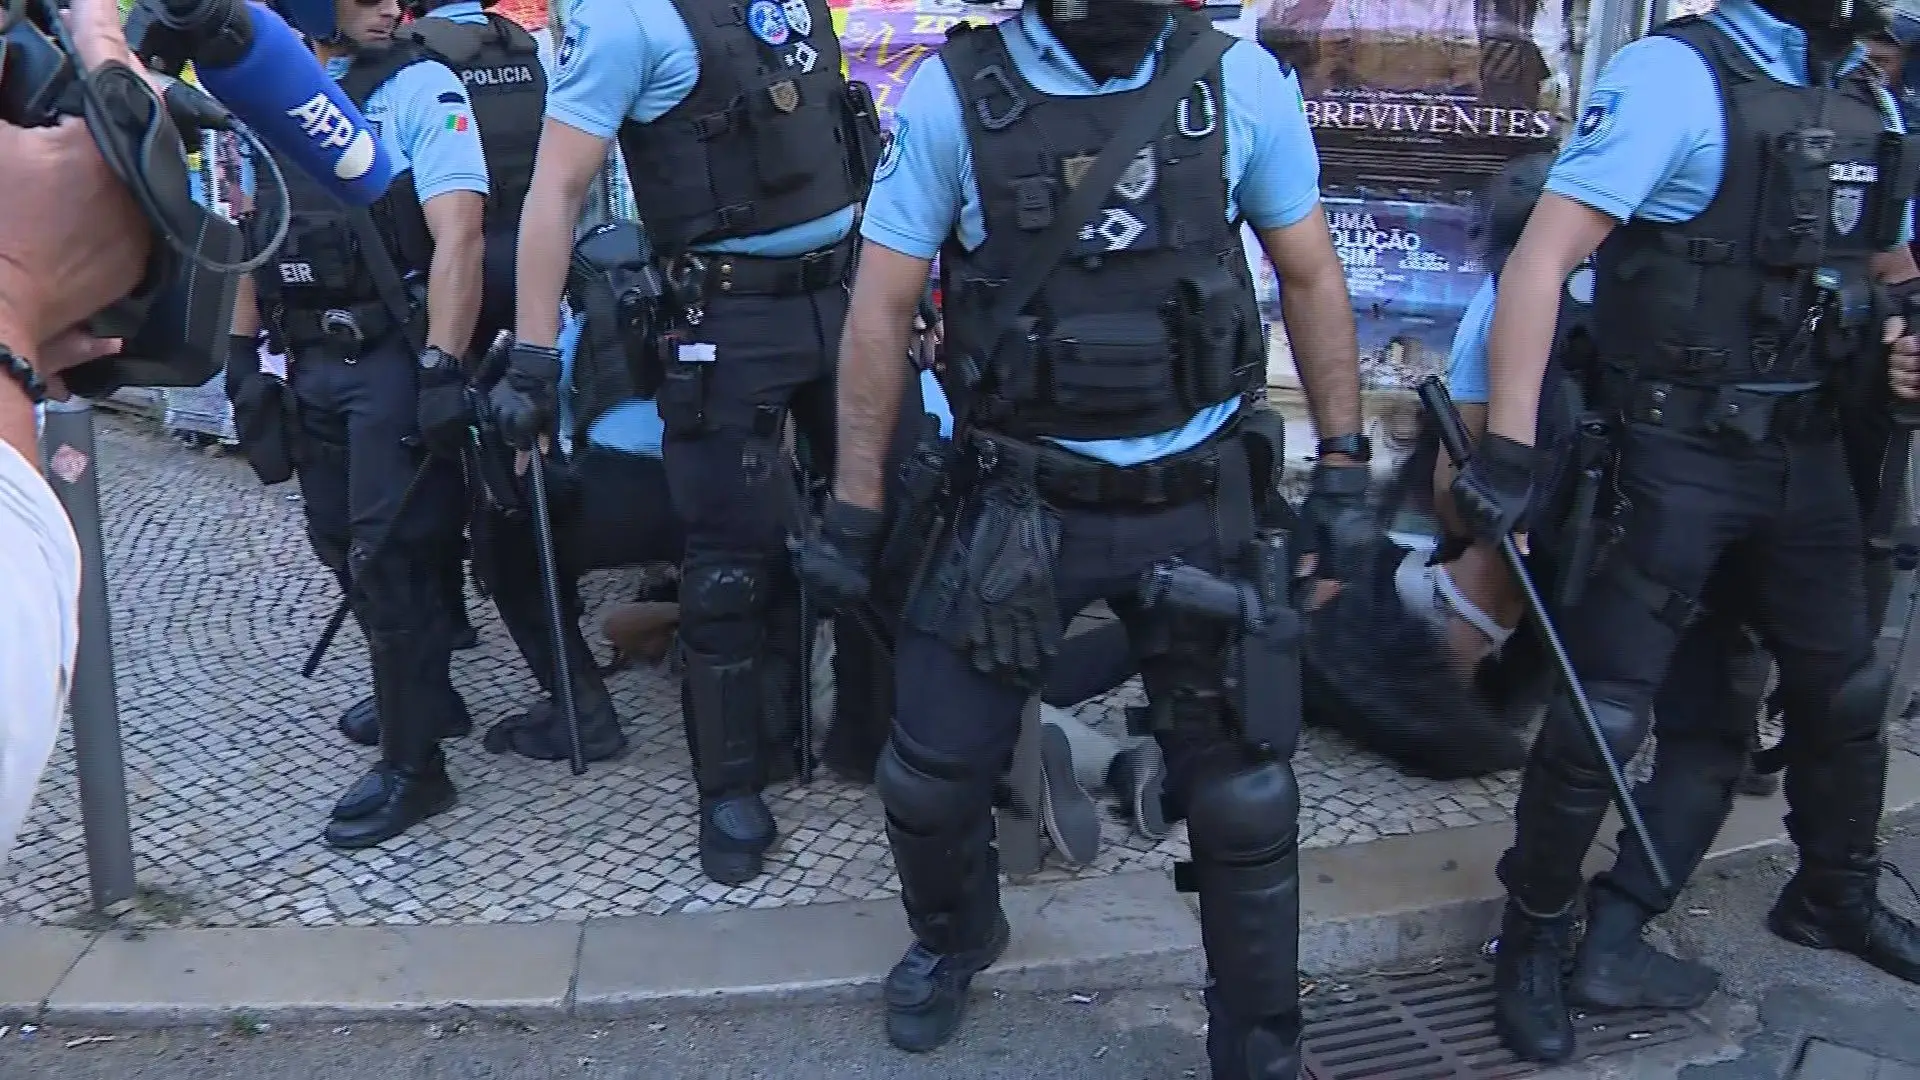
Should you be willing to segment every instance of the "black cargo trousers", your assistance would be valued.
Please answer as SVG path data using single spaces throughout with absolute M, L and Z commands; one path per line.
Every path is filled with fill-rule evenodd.
M 807 748 L 798 745 L 800 711 L 810 665 L 801 658 L 801 594 L 788 539 L 804 535 L 805 509 L 783 433 L 789 414 L 812 477 L 831 476 L 834 433 L 834 364 L 849 298 L 843 280 L 759 289 L 750 283 L 756 262 L 775 279 L 799 260 L 706 255 L 708 290 L 702 317 L 671 356 L 656 400 L 664 428 L 663 455 L 671 498 L 686 531 L 680 590 L 680 647 L 685 666 L 683 717 L 701 803 L 702 868 L 713 880 L 736 885 L 755 877 L 777 830 L 759 794 L 773 777 L 791 775 Z M 737 285 L 724 291 L 714 286 L 724 268 L 736 273 Z
M 1141 604 L 1136 592 L 1144 570 L 1175 558 L 1215 573 L 1250 535 L 1226 535 L 1232 515 L 1219 510 L 1230 499 L 1251 506 L 1248 457 L 1237 437 L 1226 437 L 1152 465 L 1116 470 L 1079 458 L 1088 467 L 1120 472 L 1211 463 L 1217 474 L 1216 495 L 1171 504 L 1067 503 L 1037 484 L 1059 524 L 1057 555 L 1050 570 L 1060 634 L 1079 611 L 1104 599 L 1124 625 L 1159 723 L 1155 734 L 1167 757 L 1167 804 L 1188 822 L 1208 970 L 1209 1055 L 1218 1080 L 1296 1076 L 1300 1027 L 1297 993 L 1298 881 L 1298 791 L 1290 764 L 1300 716 L 1282 717 L 1277 760 L 1260 759 L 1231 729 L 1223 684 L 1233 628 L 1211 619 Z M 940 964 L 990 964 L 1004 931 L 992 818 L 993 784 L 1009 766 L 1028 692 L 996 675 L 985 674 L 940 637 L 912 625 L 910 616 L 896 639 L 894 724 L 876 774 L 890 843 L 915 944 L 888 976 L 887 1002 L 895 1014 L 940 1007 Z M 981 510 L 978 492 L 961 503 L 955 523 L 939 544 L 968 544 Z M 962 448 L 960 470 L 977 470 Z
M 1628 420 L 1619 426 L 1617 485 L 1627 507 L 1623 541 L 1609 555 L 1578 606 L 1559 619 L 1568 652 L 1617 760 L 1629 761 L 1646 737 L 1656 694 L 1670 672 L 1751 681 L 1752 671 L 1728 675 L 1727 658 L 1740 652 L 1741 622 L 1751 626 L 1777 661 L 1793 753 L 1787 784 L 1790 831 L 1807 866 L 1840 867 L 1872 840 L 1881 812 L 1887 750 L 1880 728 L 1880 698 L 1864 597 L 1861 523 L 1841 442 L 1831 422 L 1747 442 L 1737 436 Z M 1544 917 L 1567 910 L 1581 886 L 1581 866 L 1610 801 L 1606 775 L 1563 694 L 1553 705 L 1524 773 L 1514 841 L 1499 869 L 1511 897 L 1526 911 Z M 1654 777 L 1635 794 L 1677 891 L 1695 869 L 1725 819 L 1746 753 L 1754 716 L 1711 693 L 1684 695 L 1720 704 L 1663 714 Z M 1667 910 L 1676 897 L 1659 889 L 1637 845 L 1623 835 L 1617 862 L 1594 882 L 1597 890 L 1630 899 L 1650 914 Z
M 452 686 L 449 669 L 455 611 L 446 587 L 446 551 L 457 542 L 463 522 L 462 479 L 458 465 L 428 456 L 417 440 L 417 358 L 405 335 L 396 330 L 372 341 L 351 357 L 328 345 L 294 349 L 289 378 L 298 403 L 302 440 L 297 469 L 310 542 L 319 558 L 340 581 L 369 644 L 382 755 L 385 763 L 407 770 L 425 769 L 438 753 L 438 740 L 465 722 L 466 710 Z

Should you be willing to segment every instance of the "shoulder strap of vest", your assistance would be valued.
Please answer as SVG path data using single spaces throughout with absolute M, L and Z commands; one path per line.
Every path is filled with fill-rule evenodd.
M 484 13 L 500 45 L 510 53 L 538 55 L 538 45 L 531 33 L 517 22 L 496 12 L 489 11 Z
M 355 106 L 363 109 L 371 95 L 400 71 L 429 58 L 425 50 L 409 39 L 383 50 L 364 52 L 356 56 L 340 83 L 342 91 Z
M 457 68 L 472 61 L 491 35 L 487 26 L 455 22 L 449 19 L 424 16 L 409 23 L 407 36 L 435 58 L 451 67 Z
M 1714 22 L 1699 16 L 1685 16 L 1661 26 L 1655 33 L 1682 41 L 1697 50 L 1717 77 L 1728 77 L 1743 82 L 1763 80 L 1767 76 Z

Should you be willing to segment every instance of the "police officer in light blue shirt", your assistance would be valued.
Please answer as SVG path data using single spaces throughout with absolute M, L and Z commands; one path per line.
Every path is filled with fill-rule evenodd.
M 400 15 L 397 0 L 285 0 L 289 19 L 314 42 L 318 55 L 374 127 L 400 173 L 370 217 L 380 250 L 364 242 L 367 217 L 345 207 L 290 166 L 282 165 L 293 215 L 287 241 L 250 282 L 260 303 L 244 297 L 236 312 L 229 377 L 259 378 L 254 339 L 260 311 L 289 356 L 305 451 L 296 462 L 311 543 L 342 584 L 369 644 L 373 680 L 372 723 L 348 730 L 378 742 L 381 760 L 334 805 L 323 839 L 342 850 L 375 846 L 452 807 L 456 797 L 438 741 L 469 729 L 470 718 L 448 675 L 456 612 L 446 582 L 445 552 L 458 543 L 464 504 L 458 458 L 466 413 L 458 359 L 468 349 L 479 306 L 482 220 L 489 179 L 465 92 L 450 71 L 392 36 Z
M 1561 630 L 1611 753 L 1622 762 L 1638 751 L 1681 632 L 1699 614 L 1755 626 L 1777 662 L 1785 707 L 1788 819 L 1801 863 L 1768 919 L 1772 931 L 1797 944 L 1847 950 L 1906 980 L 1920 981 L 1920 930 L 1876 900 L 1877 838 L 1888 753 L 1880 731 L 1888 674 L 1876 666 L 1862 585 L 1862 529 L 1840 438 L 1834 390 L 1886 380 L 1907 396 L 1917 343 L 1897 316 L 1920 284 L 1906 247 L 1916 152 L 1892 96 L 1862 67 L 1855 39 L 1875 14 L 1850 0 L 1724 0 L 1709 17 L 1681 19 L 1620 51 L 1597 81 L 1500 282 L 1489 342 L 1488 430 L 1453 490 L 1456 506 L 1482 543 L 1493 544 L 1520 522 L 1532 497 L 1531 444 L 1559 286 L 1597 248 L 1593 324 L 1598 369 L 1592 404 L 1615 415 L 1622 533 Z M 1585 858 L 1610 801 L 1605 765 L 1563 696 L 1548 715 L 1519 795 L 1515 840 L 1500 866 L 1508 897 L 1496 967 L 1496 1029 L 1520 1058 L 1554 1063 L 1575 1052 L 1568 1006 L 1692 1008 L 1718 986 L 1713 970 L 1659 953 L 1640 938 L 1645 923 L 1669 907 L 1725 819 L 1745 758 L 1752 717 L 1703 717 L 1680 755 L 1664 755 L 1652 781 L 1633 795 L 1652 831 L 1651 853 L 1624 835 L 1615 864 L 1589 888 L 1586 927 L 1570 979 L 1560 980 Z
M 517 339 L 507 376 L 493 398 L 505 426 L 525 443 L 550 423 L 557 366 L 555 315 L 575 225 L 589 185 L 617 137 L 634 196 L 674 290 L 675 342 L 658 399 L 673 499 L 689 530 L 681 595 L 693 762 L 699 797 L 701 865 L 713 881 L 736 886 L 757 877 L 778 829 L 760 793 L 772 776 L 790 775 L 800 755 L 798 713 L 764 697 L 768 687 L 798 684 L 799 596 L 784 540 L 800 518 L 781 462 L 784 426 L 791 412 L 812 472 L 824 473 L 830 460 L 831 376 L 853 256 L 852 220 L 868 184 L 879 135 L 869 96 L 850 88 L 842 76 L 840 45 L 824 0 L 597 0 L 573 8 L 559 49 L 519 245 Z
M 1008 941 L 989 826 L 992 786 L 1014 744 L 1026 695 L 1042 684 L 1067 619 L 1097 599 L 1111 602 L 1141 655 L 1169 765 L 1168 797 L 1188 818 L 1213 984 L 1208 994 L 1213 1075 L 1228 1080 L 1298 1075 L 1296 791 L 1289 763 L 1299 716 L 1284 700 L 1253 706 L 1225 688 L 1224 662 L 1236 646 L 1227 626 L 1141 608 L 1133 594 L 1142 571 L 1175 556 L 1234 577 L 1256 527 L 1254 493 L 1271 491 L 1272 475 L 1251 476 L 1249 450 L 1264 463 L 1280 450 L 1276 418 L 1254 402 L 1265 387 L 1265 345 L 1238 222 L 1251 222 L 1282 278 L 1291 340 L 1323 442 L 1308 526 L 1331 576 L 1339 577 L 1377 536 L 1361 517 L 1367 472 L 1350 301 L 1319 202 L 1317 161 L 1296 78 L 1256 44 L 1225 39 L 1200 13 L 1155 0 L 1042 0 L 998 25 L 956 35 L 913 76 L 862 219 L 863 247 L 841 359 L 839 464 L 833 500 L 802 567 L 833 604 L 868 604 L 885 489 L 882 467 L 907 381 L 898 364 L 934 254 L 941 256 L 946 391 L 955 420 L 956 471 L 972 488 L 910 587 L 898 644 L 894 732 L 876 774 L 914 945 L 886 977 L 887 1034 L 903 1050 L 930 1051 L 957 1030 L 972 977 L 997 959 Z

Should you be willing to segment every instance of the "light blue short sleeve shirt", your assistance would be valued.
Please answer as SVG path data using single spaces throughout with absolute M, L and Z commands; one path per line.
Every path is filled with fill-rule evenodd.
M 916 258 L 932 259 L 951 234 L 970 250 L 984 241 L 984 216 L 958 97 L 943 63 L 936 57 L 925 61 L 910 81 L 896 110 L 894 136 L 879 165 L 861 228 L 863 239 Z M 1222 87 L 1225 93 L 1227 218 L 1242 217 L 1257 229 L 1282 228 L 1302 220 L 1319 202 L 1319 165 L 1297 78 L 1257 43 L 1242 41 L 1231 46 L 1222 59 Z M 1039 92 L 1060 97 L 1128 92 L 1147 84 L 1161 58 L 1157 47 L 1133 76 L 1096 84 L 1070 56 L 1030 8 L 999 26 L 1018 72 Z M 1119 466 L 1141 464 L 1190 449 L 1215 434 L 1237 412 L 1236 400 L 1205 408 L 1180 429 L 1141 438 L 1093 441 L 1054 440 L 1061 447 Z
M 570 9 L 564 37 L 557 51 L 546 106 L 546 117 L 598 138 L 611 140 L 626 121 L 644 124 L 656 121 L 688 97 L 700 78 L 699 55 L 693 36 L 672 0 L 579 0 Z M 833 245 L 850 233 L 856 209 L 851 206 L 816 219 L 764 234 L 699 245 L 703 249 L 769 257 L 796 256 Z M 831 25 L 813 27 L 813 34 L 833 33 Z
M 436 61 L 424 60 L 405 67 L 371 93 L 363 110 L 399 170 L 411 167 L 417 196 L 422 205 L 434 197 L 454 190 L 487 195 L 488 176 L 482 147 L 469 100 L 456 74 Z M 337 79 L 345 75 L 349 62 L 338 58 L 328 64 L 328 74 Z

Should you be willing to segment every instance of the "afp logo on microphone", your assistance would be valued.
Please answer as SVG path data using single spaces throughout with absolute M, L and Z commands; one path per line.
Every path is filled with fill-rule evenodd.
M 353 122 L 323 93 L 317 93 L 305 103 L 287 111 L 287 115 L 298 122 L 305 136 L 326 151 L 339 151 L 333 162 L 333 171 L 338 179 L 350 181 L 360 178 L 373 166 L 376 155 L 376 144 L 371 133 L 357 129 Z

